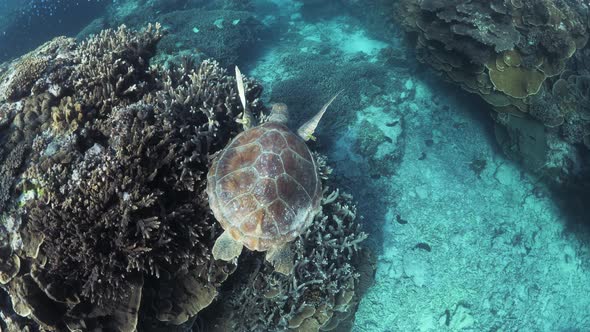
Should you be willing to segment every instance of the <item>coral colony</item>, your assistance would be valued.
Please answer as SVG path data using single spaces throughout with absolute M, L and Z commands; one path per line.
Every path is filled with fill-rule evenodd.
M 578 170 L 584 169 L 578 156 L 579 145 L 590 147 L 590 109 L 585 102 L 578 102 L 587 99 L 588 74 L 586 69 L 576 71 L 568 68 L 586 68 L 588 49 L 583 49 L 589 39 L 581 3 L 556 1 L 503 1 L 477 2 L 432 0 L 419 2 L 410 0 L 402 0 L 397 9 L 405 28 L 414 35 L 418 59 L 422 62 L 430 65 L 448 80 L 457 84 L 467 91 L 480 95 L 496 111 L 497 135 L 504 152 L 556 183 L 569 182 L 581 175 Z M 544 126 L 554 130 L 543 131 Z
M 137 33 L 124 27 L 106 31 L 81 42 L 58 37 L 15 61 L 11 69 L 2 73 L 0 84 L 0 136 L 2 231 L 0 241 L 0 284 L 12 305 L 2 306 L 1 313 L 9 332 L 35 326 L 48 330 L 111 330 L 126 331 L 158 329 L 179 331 L 191 327 L 198 313 L 211 329 L 254 330 L 334 327 L 349 317 L 361 296 L 356 290 L 361 276 L 360 243 L 367 236 L 360 230 L 352 197 L 330 186 L 330 169 L 321 155 L 314 156 L 319 179 L 324 183 L 320 209 L 289 246 L 292 272 L 287 275 L 273 273 L 274 269 L 260 254 L 247 254 L 227 262 L 213 259 L 213 244 L 222 232 L 211 212 L 205 190 L 211 157 L 241 131 L 242 102 L 255 117 L 267 111 L 259 98 L 263 87 L 245 78 L 241 102 L 236 81 L 212 60 L 196 64 L 188 60 L 181 65 L 167 69 L 149 64 L 164 30 L 156 23 Z

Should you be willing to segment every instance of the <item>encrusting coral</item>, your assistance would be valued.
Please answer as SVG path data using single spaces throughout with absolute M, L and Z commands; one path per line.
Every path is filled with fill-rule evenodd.
M 33 83 L 21 87 L 18 94 L 10 93 L 14 73 L 7 72 L 0 82 L 0 95 L 7 96 L 0 104 L 0 229 L 0 268 L 0 287 L 10 300 L 9 306 L 0 299 L 0 317 L 8 330 L 28 328 L 52 331 L 99 330 L 185 331 L 213 304 L 229 311 L 205 314 L 210 325 L 238 309 L 235 300 L 249 296 L 251 290 L 233 287 L 244 283 L 249 276 L 233 272 L 259 257 L 252 253 L 235 262 L 215 261 L 211 254 L 214 241 L 221 233 L 209 208 L 205 191 L 207 171 L 213 155 L 224 147 L 242 128 L 237 120 L 242 111 L 235 80 L 215 62 L 207 60 L 197 65 L 188 60 L 181 65 L 166 69 L 149 63 L 158 42 L 165 35 L 158 25 L 151 25 L 139 33 L 123 27 L 105 31 L 83 42 L 62 38 L 53 41 L 36 50 L 21 59 L 26 62 L 40 54 L 48 62 Z M 297 321 L 298 316 L 340 315 L 354 313 L 351 297 L 356 296 L 358 244 L 366 237 L 360 230 L 350 196 L 336 192 L 324 197 L 322 213 L 302 237 L 294 242 L 298 269 L 293 280 L 275 279 L 285 291 L 280 297 L 281 305 L 277 313 L 284 312 L 290 321 L 274 320 L 266 323 L 265 330 L 278 330 Z M 263 88 L 252 80 L 245 80 L 246 105 L 256 117 L 265 109 L 259 98 Z M 257 276 L 269 281 L 276 278 L 268 268 L 261 268 Z M 313 315 L 300 308 L 303 302 L 315 305 Z M 265 312 L 252 313 L 264 320 Z M 298 303 L 293 309 L 286 303 Z M 318 291 L 319 281 L 326 282 Z

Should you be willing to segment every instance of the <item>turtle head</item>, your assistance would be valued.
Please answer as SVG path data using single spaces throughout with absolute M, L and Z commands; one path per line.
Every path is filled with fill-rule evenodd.
M 288 108 L 286 104 L 282 103 L 273 103 L 272 106 L 271 112 L 268 121 L 277 123 L 284 124 L 286 125 L 288 120 Z

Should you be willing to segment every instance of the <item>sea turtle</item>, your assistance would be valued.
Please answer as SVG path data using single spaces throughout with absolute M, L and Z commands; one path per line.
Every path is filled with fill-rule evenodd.
M 313 137 L 313 133 L 325 111 L 337 95 L 332 98 L 314 117 L 301 126 L 295 135 L 287 126 L 288 112 L 285 104 L 274 104 L 267 122 L 254 127 L 254 120 L 246 105 L 243 78 L 236 66 L 236 78 L 239 96 L 244 109 L 241 121 L 245 130 L 239 134 L 214 158 L 208 173 L 207 192 L 210 206 L 214 215 L 224 230 L 214 244 L 213 255 L 215 259 L 230 261 L 239 256 L 244 245 L 250 250 L 266 251 L 266 260 L 272 263 L 276 271 L 285 274 L 290 274 L 293 266 L 293 256 L 288 245 L 310 225 L 315 215 L 319 212 L 322 193 L 321 183 L 316 162 L 305 142 Z

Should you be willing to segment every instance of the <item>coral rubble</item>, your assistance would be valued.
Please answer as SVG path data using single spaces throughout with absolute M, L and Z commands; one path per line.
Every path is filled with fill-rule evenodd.
M 213 154 L 223 148 L 240 130 L 238 119 L 241 108 L 234 79 L 214 61 L 206 60 L 197 65 L 187 58 L 183 64 L 166 69 L 149 64 L 164 33 L 158 23 L 138 32 L 123 27 L 104 31 L 83 42 L 60 37 L 15 61 L 0 76 L 0 267 L 0 328 L 46 330 L 187 331 L 196 322 L 212 326 L 241 313 L 245 320 L 232 320 L 237 326 L 275 330 L 308 326 L 313 331 L 335 325 L 353 314 L 363 287 L 359 281 L 370 280 L 371 269 L 362 266 L 360 242 L 366 237 L 360 230 L 351 196 L 337 192 L 325 193 L 322 212 L 303 236 L 294 242 L 298 269 L 293 277 L 276 276 L 258 253 L 250 253 L 236 262 L 216 262 L 210 253 L 214 240 L 221 232 L 210 211 L 205 191 L 207 170 Z M 247 106 L 258 116 L 265 110 L 259 97 L 263 87 L 251 80 L 246 81 Z M 323 165 L 324 180 L 330 171 Z M 263 302 L 257 309 L 250 304 Z M 212 313 L 210 307 L 223 309 Z M 253 281 L 258 287 L 247 287 Z

